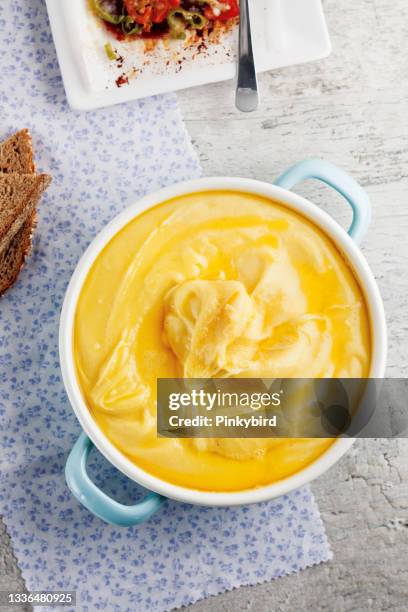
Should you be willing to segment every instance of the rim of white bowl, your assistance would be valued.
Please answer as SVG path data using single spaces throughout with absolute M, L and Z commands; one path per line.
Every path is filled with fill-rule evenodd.
M 372 344 L 372 357 L 369 378 L 383 378 L 385 370 L 387 351 L 387 339 L 386 322 L 382 299 L 374 277 L 360 249 L 347 233 L 332 217 L 302 196 L 272 184 L 252 179 L 233 177 L 211 177 L 197 179 L 173 185 L 147 195 L 128 206 L 101 230 L 85 251 L 73 273 L 66 292 L 60 318 L 59 347 L 62 376 L 70 403 L 83 429 L 101 453 L 120 471 L 145 488 L 172 499 L 193 504 L 212 506 L 223 506 L 256 503 L 281 496 L 310 482 L 325 472 L 339 460 L 354 443 L 355 439 L 338 439 L 312 463 L 294 474 L 271 484 L 241 491 L 223 492 L 212 492 L 192 489 L 172 484 L 153 475 L 133 463 L 113 445 L 98 426 L 84 400 L 76 374 L 73 355 L 73 328 L 77 303 L 83 284 L 90 269 L 98 255 L 115 234 L 141 213 L 171 199 L 189 194 L 213 191 L 234 191 L 259 195 L 284 205 L 309 219 L 331 238 L 351 267 L 365 295 L 370 317 Z

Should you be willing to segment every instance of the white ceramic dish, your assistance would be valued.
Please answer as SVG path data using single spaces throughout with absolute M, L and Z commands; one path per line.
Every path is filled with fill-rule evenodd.
M 279 178 L 276 185 L 242 178 L 206 178 L 175 185 L 149 195 L 136 202 L 114 219 L 94 240 L 81 259 L 73 275 L 66 294 L 60 321 L 60 359 L 64 383 L 72 406 L 84 432 L 72 452 L 67 464 L 67 481 L 75 496 L 93 512 L 105 520 L 118 524 L 132 524 L 146 519 L 160 505 L 161 499 L 157 494 L 193 504 L 220 506 L 254 503 L 280 496 L 312 480 L 330 468 L 350 447 L 354 440 L 338 438 L 327 452 L 306 468 L 292 476 L 264 487 L 232 493 L 214 493 L 188 489 L 168 483 L 146 472 L 131 462 L 107 439 L 94 420 L 83 399 L 76 375 L 73 356 L 73 330 L 76 307 L 83 283 L 93 263 L 103 248 L 119 230 L 140 213 L 160 203 L 184 194 L 209 190 L 230 190 L 257 194 L 280 202 L 304 215 L 329 235 L 349 262 L 364 291 L 370 315 L 372 334 L 372 357 L 370 377 L 381 378 L 384 374 L 387 350 L 385 317 L 381 298 L 374 278 L 364 257 L 356 244 L 368 227 L 370 216 L 369 202 L 365 193 L 357 183 L 338 168 L 318 160 L 310 160 L 296 165 Z M 110 462 L 130 478 L 153 492 L 141 509 L 141 505 L 125 507 L 110 499 L 95 486 L 86 475 L 86 460 L 92 444 L 90 439 Z M 310 202 L 289 190 L 298 182 L 308 178 L 316 178 L 331 185 L 348 200 L 354 210 L 354 219 L 348 234 L 326 213 Z
M 74 109 L 89 110 L 135 99 L 190 87 L 234 78 L 236 69 L 237 28 L 223 38 L 220 43 L 209 47 L 208 51 L 198 54 L 193 50 L 186 50 L 181 42 L 174 42 L 167 51 L 160 44 L 154 52 L 144 53 L 142 42 L 118 43 L 100 24 L 90 12 L 85 0 L 46 0 L 49 18 L 68 101 Z M 254 0 L 252 4 L 252 20 L 254 49 L 258 71 L 264 71 L 323 58 L 330 53 L 330 41 L 320 0 Z M 123 59 L 120 66 L 115 62 L 109 61 L 104 50 L 104 44 L 110 41 Z M 129 83 L 118 87 L 115 81 L 122 75 L 129 76 Z

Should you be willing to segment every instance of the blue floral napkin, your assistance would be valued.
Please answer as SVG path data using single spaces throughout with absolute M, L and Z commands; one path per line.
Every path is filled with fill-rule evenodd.
M 319 512 L 308 487 L 271 502 L 248 507 L 216 509 L 195 507 L 168 501 L 146 525 L 125 529 L 104 524 L 77 503 L 66 487 L 63 472 L 68 452 L 81 430 L 65 395 L 60 375 L 57 344 L 59 313 L 67 283 L 80 255 L 98 231 L 131 200 L 168 183 L 199 176 L 200 168 L 182 122 L 175 97 L 171 95 L 84 114 L 72 112 L 67 106 L 44 5 L 41 0 L 8 0 L 0 5 L 0 46 L 2 50 L 0 78 L 1 138 L 22 127 L 31 128 L 38 169 L 52 173 L 53 183 L 41 203 L 33 252 L 16 285 L 0 301 L 0 509 L 10 533 L 14 550 L 29 589 L 75 589 L 80 610 L 167 611 L 238 586 L 259 583 L 331 558 Z M 141 491 L 94 452 L 91 465 L 98 483 L 122 501 L 134 500 Z

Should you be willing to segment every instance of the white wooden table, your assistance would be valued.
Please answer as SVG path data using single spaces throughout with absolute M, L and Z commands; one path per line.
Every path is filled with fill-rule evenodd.
M 179 97 L 187 125 L 207 175 L 236 175 L 271 180 L 290 164 L 303 158 L 320 157 L 336 163 L 355 176 L 367 189 L 373 204 L 373 224 L 362 246 L 383 293 L 389 328 L 388 376 L 395 377 L 408 375 L 408 74 L 408 3 L 404 0 L 324 0 L 333 46 L 332 56 L 322 62 L 280 70 L 261 77 L 262 104 L 258 112 L 244 116 L 233 109 L 233 86 L 228 83 L 182 92 Z M 308 610 L 346 611 L 379 610 L 406 611 L 408 603 L 408 441 L 360 441 L 338 465 L 313 485 L 334 553 L 333 561 L 298 574 L 254 587 L 243 588 L 189 607 L 192 612 L 288 612 Z M 326 187 L 311 182 L 300 187 L 301 193 L 323 207 L 345 225 L 351 217 L 343 201 Z M 22 581 L 4 527 L 0 524 L 0 588 L 22 588 Z
M 289 165 L 303 158 L 320 157 L 340 165 L 364 185 L 373 201 L 373 222 L 362 248 L 379 283 L 384 300 L 389 328 L 388 377 L 408 376 L 408 5 L 405 0 L 325 0 L 324 4 L 333 45 L 333 54 L 325 61 L 277 71 L 261 77 L 262 105 L 256 114 L 242 115 L 234 110 L 232 84 L 224 84 L 181 93 L 180 100 L 186 122 L 206 174 L 237 175 L 270 181 Z M 408 610 L 408 441 L 369 441 L 358 441 L 352 451 L 332 470 L 313 485 L 334 554 L 332 562 L 274 582 L 238 590 L 191 606 L 191 612 L 246 611 L 267 612 L 288 612 L 308 610 L 349 611 Z M 322 185 L 311 181 L 298 189 L 301 193 L 324 208 L 345 225 L 350 219 L 350 212 L 340 198 Z

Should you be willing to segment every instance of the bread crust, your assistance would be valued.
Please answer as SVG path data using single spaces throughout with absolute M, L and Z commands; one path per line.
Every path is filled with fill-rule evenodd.
M 25 128 L 12 135 L 0 144 L 0 173 L 6 173 L 15 172 L 23 174 L 28 174 L 35 173 L 36 170 L 33 158 L 32 139 L 29 130 Z
M 32 235 L 37 223 L 37 214 L 35 210 L 12 239 L 7 248 L 0 253 L 0 270 L 2 270 L 0 277 L 0 297 L 14 284 L 18 277 L 32 248 Z
M 19 230 L 31 214 L 36 206 L 42 194 L 51 182 L 51 176 L 44 174 L 37 175 L 31 174 L 24 174 L 10 173 L 8 174 L 0 174 L 0 251 L 7 247 L 10 241 Z M 12 205 L 7 206 L 7 199 L 12 200 Z M 4 208 L 1 210 L 2 203 Z

